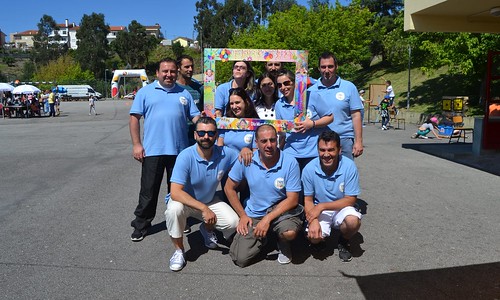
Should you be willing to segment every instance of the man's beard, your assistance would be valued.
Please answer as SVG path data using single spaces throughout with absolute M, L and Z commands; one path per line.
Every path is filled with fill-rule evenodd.
M 211 141 L 212 140 L 197 140 L 197 144 L 201 147 L 200 148 L 207 150 L 211 148 L 215 143 L 215 140 Z

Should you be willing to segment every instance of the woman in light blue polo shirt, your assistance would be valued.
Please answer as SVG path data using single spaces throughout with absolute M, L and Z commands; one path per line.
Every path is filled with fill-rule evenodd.
M 232 89 L 237 88 L 243 88 L 247 93 L 252 100 L 254 96 L 254 83 L 255 85 L 254 72 L 249 61 L 235 61 L 233 64 L 232 79 L 228 82 L 221 84 L 216 88 L 214 108 L 215 108 L 215 115 L 219 117 L 223 116 L 226 110 L 229 100 L 229 94 Z
M 311 160 L 317 156 L 317 150 L 316 148 L 318 135 L 323 131 L 325 127 L 333 121 L 333 114 L 329 105 L 324 100 L 319 93 L 314 93 L 308 100 L 307 105 L 306 120 L 295 123 L 295 132 L 287 133 L 283 151 L 295 157 L 299 164 L 300 170 Z M 277 81 L 277 85 L 283 96 L 276 104 L 276 119 L 281 119 L 292 120 L 296 117 L 294 93 L 295 93 L 295 74 L 287 70 L 283 70 L 278 73 Z

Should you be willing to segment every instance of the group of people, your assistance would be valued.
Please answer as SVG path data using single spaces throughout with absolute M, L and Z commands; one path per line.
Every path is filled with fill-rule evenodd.
M 171 271 L 180 271 L 186 265 L 183 235 L 190 230 L 186 219 L 193 217 L 201 221 L 200 230 L 205 246 L 212 249 L 218 247 L 216 229 L 230 242 L 230 256 L 236 265 L 244 267 L 254 262 L 262 253 L 263 247 L 272 240 L 271 236 L 277 237 L 278 263 L 285 264 L 292 262 L 293 251 L 290 242 L 304 231 L 313 249 L 322 249 L 333 228 L 340 231 L 338 250 L 341 261 L 350 261 L 349 239 L 360 229 L 361 213 L 354 207 L 360 191 L 358 171 L 353 159 L 363 153 L 361 112 L 363 105 L 355 85 L 337 75 L 338 62 L 332 53 L 326 52 L 319 57 L 320 79 L 308 89 L 306 119 L 296 123 L 294 132 L 281 134 L 271 125 L 263 125 L 254 131 L 218 129 L 215 120 L 201 114 L 203 89 L 201 84 L 192 79 L 193 59 L 187 55 L 175 60 L 167 58 L 159 62 L 156 73 L 157 80 L 138 91 L 131 108 L 129 124 L 133 147 L 133 157 L 142 164 L 139 201 L 134 213 L 132 241 L 143 241 L 154 219 L 162 180 L 166 169 L 168 190 L 165 214 L 166 226 L 175 249 L 169 264 Z M 281 62 L 266 61 L 266 70 L 256 81 L 251 64 L 246 61 L 234 61 L 231 81 L 218 85 L 215 97 L 215 115 L 241 118 L 284 119 L 291 120 L 295 118 L 295 73 L 281 68 Z M 187 119 L 191 122 L 194 144 L 189 146 Z M 143 138 L 141 138 L 140 118 L 144 118 Z M 224 190 L 217 190 L 220 184 Z

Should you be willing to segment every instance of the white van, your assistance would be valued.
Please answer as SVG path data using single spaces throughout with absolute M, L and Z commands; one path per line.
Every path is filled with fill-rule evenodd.
M 63 88 L 67 91 L 65 93 L 61 93 L 62 98 L 65 100 L 73 101 L 74 100 L 88 100 L 89 96 L 94 96 L 98 98 L 98 99 L 102 98 L 102 94 L 98 92 L 97 92 L 89 85 L 59 85 L 59 88 Z

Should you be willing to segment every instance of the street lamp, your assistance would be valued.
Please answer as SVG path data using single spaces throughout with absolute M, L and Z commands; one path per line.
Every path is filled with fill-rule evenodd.
M 410 74 L 411 72 L 411 45 L 408 45 L 408 80 L 407 97 L 407 110 L 409 109 L 410 103 L 410 98 L 411 80 Z
M 105 69 L 104 79 L 105 81 L 105 93 L 107 99 L 108 97 L 108 90 L 107 75 L 108 69 Z

